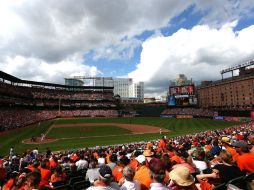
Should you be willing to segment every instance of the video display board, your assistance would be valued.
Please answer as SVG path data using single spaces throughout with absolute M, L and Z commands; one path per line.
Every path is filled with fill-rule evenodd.
M 169 91 L 170 95 L 181 94 L 194 94 L 194 85 L 186 85 L 182 86 L 174 86 L 170 87 Z
M 176 101 L 174 96 L 168 96 L 168 106 L 176 106 Z
M 171 107 L 181 107 L 196 106 L 197 104 L 197 97 L 194 92 L 194 85 L 185 85 L 183 86 L 176 86 L 170 87 L 169 91 L 168 102 L 168 106 Z

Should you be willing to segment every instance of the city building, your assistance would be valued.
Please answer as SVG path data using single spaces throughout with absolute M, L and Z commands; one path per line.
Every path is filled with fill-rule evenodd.
M 139 99 L 142 100 L 144 99 L 144 82 L 140 82 L 138 83 L 132 83 L 129 87 L 129 97 L 134 97 Z
M 180 86 L 193 84 L 192 79 L 190 80 L 188 80 L 186 76 L 183 74 L 178 74 L 175 80 L 174 80 L 170 82 L 170 86 Z
M 120 99 L 125 99 L 125 100 L 129 98 L 133 99 L 142 100 L 144 99 L 144 82 L 135 83 L 131 78 L 112 78 L 111 80 L 107 80 L 102 78 L 101 79 L 97 78 L 99 79 L 95 79 L 95 86 L 109 86 L 114 87 L 114 95 L 118 95 L 122 98 Z

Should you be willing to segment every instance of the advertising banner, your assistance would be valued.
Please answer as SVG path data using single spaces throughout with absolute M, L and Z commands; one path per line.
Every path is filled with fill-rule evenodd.
M 173 115 L 160 115 L 161 118 L 175 118 L 175 116 Z
M 223 118 L 225 119 L 223 120 L 230 121 L 240 121 L 240 117 L 231 117 L 227 116 Z
M 224 117 L 222 116 L 216 116 L 215 115 L 214 120 L 224 120 Z
M 240 120 L 242 122 L 247 122 L 251 121 L 251 118 L 245 117 L 241 117 Z
M 176 101 L 174 96 L 168 96 L 168 106 L 175 106 L 176 105 Z
M 177 115 L 176 118 L 193 118 L 193 116 L 191 115 Z

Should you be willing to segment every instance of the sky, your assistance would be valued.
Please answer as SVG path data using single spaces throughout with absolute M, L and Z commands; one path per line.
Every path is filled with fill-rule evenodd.
M 174 80 L 179 73 L 184 74 L 197 83 L 203 80 L 220 80 L 220 70 L 233 66 L 241 64 L 254 59 L 254 4 L 252 0 L 161 0 L 38 0 L 0 0 L 0 70 L 22 79 L 64 84 L 64 78 L 75 76 L 127 77 L 133 78 L 135 82 L 143 81 L 145 85 L 145 97 L 152 97 L 166 94 L 170 80 Z

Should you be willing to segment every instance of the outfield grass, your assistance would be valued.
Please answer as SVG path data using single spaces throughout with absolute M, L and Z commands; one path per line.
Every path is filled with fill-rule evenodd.
M 51 129 L 47 136 L 49 137 L 56 138 L 66 138 L 85 137 L 104 136 L 114 135 L 125 134 L 131 134 L 131 131 L 126 129 L 121 128 L 114 126 L 76 126 L 74 127 L 55 128 L 53 128 Z
M 48 146 L 53 150 L 68 150 L 77 148 L 88 147 L 99 145 L 106 145 L 139 141 L 157 139 L 162 136 L 159 134 L 127 134 L 130 132 L 124 129 L 112 126 L 106 127 L 107 128 L 102 127 L 90 126 L 95 127 L 97 129 L 85 134 L 87 138 L 83 139 L 82 138 L 61 140 L 47 144 L 31 145 L 22 144 L 22 140 L 30 138 L 33 136 L 40 136 L 40 134 L 46 132 L 52 124 L 63 124 L 96 123 L 117 123 L 140 124 L 157 126 L 159 128 L 165 128 L 171 130 L 171 132 L 162 134 L 171 137 L 176 136 L 220 128 L 224 128 L 238 123 L 236 122 L 231 122 L 202 119 L 186 119 L 164 118 L 75 118 L 73 119 L 60 119 L 52 121 L 42 122 L 40 126 L 36 125 L 24 128 L 18 131 L 14 131 L 0 137 L 0 155 L 7 155 L 10 147 L 14 145 L 15 152 L 20 153 L 27 149 L 32 149 L 37 146 L 40 151 L 44 151 Z M 48 135 L 56 138 L 69 137 L 79 137 L 81 129 L 61 128 L 54 128 Z M 115 136 L 106 136 L 108 135 L 117 135 Z M 102 137 L 93 137 L 95 136 L 104 136 Z

